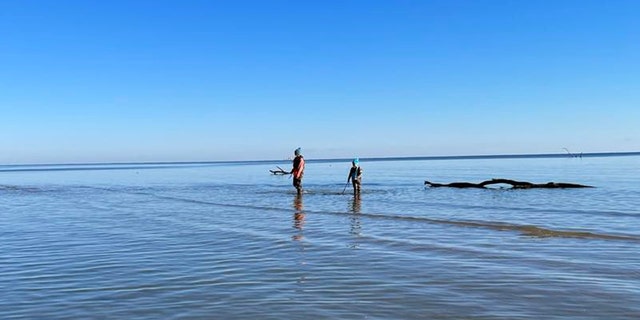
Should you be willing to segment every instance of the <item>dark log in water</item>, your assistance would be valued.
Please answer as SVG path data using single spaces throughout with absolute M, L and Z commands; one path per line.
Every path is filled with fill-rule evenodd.
M 291 172 L 290 171 L 286 171 L 279 167 L 279 166 L 275 166 L 279 169 L 277 170 L 269 170 L 272 174 L 276 175 L 280 175 L 291 174 Z
M 571 183 L 551 182 L 539 184 L 523 181 L 518 181 L 507 179 L 491 179 L 479 183 L 461 182 L 455 182 L 443 184 L 426 181 L 423 183 L 430 187 L 442 187 L 465 188 L 486 188 L 486 186 L 496 184 L 507 184 L 511 185 L 513 189 L 549 188 L 592 188 L 592 186 Z

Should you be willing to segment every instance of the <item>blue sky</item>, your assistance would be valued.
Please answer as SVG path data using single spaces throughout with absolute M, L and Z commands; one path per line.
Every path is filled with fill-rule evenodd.
M 307 158 L 412 156 L 542 153 L 581 152 L 640 151 L 640 1 L 326 1 L 132 1 L 9 0 L 0 2 L 0 164 L 74 162 L 246 160 L 288 158 L 299 145 Z

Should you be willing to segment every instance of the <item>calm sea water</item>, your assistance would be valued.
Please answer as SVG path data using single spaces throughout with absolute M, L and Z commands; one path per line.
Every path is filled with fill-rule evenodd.
M 364 171 L 362 196 L 355 198 L 345 184 L 350 163 L 309 161 L 305 175 L 305 194 L 296 196 L 289 178 L 268 174 L 277 165 L 289 170 L 290 163 L 241 163 L 184 165 L 0 167 L 0 319 L 223 319 L 242 318 L 279 319 L 640 319 L 640 156 L 587 158 L 396 161 L 361 162 Z M 424 180 L 446 183 L 456 181 L 478 182 L 495 177 L 542 183 L 550 181 L 579 183 L 597 186 L 589 189 L 484 190 L 423 187 Z

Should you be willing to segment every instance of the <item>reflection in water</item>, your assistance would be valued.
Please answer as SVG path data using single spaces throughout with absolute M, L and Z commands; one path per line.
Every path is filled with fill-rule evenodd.
M 296 246 L 299 250 L 299 259 L 297 269 L 301 272 L 300 276 L 295 280 L 298 286 L 295 290 L 296 292 L 301 294 L 305 292 L 306 280 L 306 272 L 305 271 L 306 263 L 304 251 L 304 242 L 300 240 L 304 239 L 303 232 L 303 228 L 305 221 L 305 217 L 302 193 L 297 193 L 293 201 L 294 214 L 293 219 L 293 228 L 295 229 L 295 233 L 292 236 L 292 240 L 297 241 L 298 245 Z
M 349 209 L 351 210 L 349 211 L 355 214 L 359 214 L 361 210 L 361 200 L 360 195 L 358 192 L 356 195 L 355 193 L 352 199 L 352 202 Z
M 292 236 L 292 240 L 301 240 L 303 237 L 303 227 L 305 218 L 303 202 L 302 195 L 301 193 L 297 193 L 295 197 L 293 202 L 293 206 L 295 211 L 294 214 L 293 226 L 298 232 Z
M 361 233 L 360 215 L 361 207 L 361 202 L 360 193 L 355 193 L 353 197 L 349 208 L 351 213 L 350 218 L 350 233 L 354 238 L 353 243 L 349 244 L 351 248 L 359 248 L 359 243 L 358 239 Z

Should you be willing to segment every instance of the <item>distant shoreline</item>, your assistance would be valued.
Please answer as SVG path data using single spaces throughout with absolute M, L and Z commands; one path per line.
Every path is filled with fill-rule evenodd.
M 369 158 L 360 158 L 361 160 L 372 161 L 408 160 L 464 160 L 487 159 L 509 159 L 532 158 L 576 158 L 599 157 L 635 156 L 640 156 L 640 152 L 599 152 L 595 153 L 566 153 L 544 154 L 513 154 L 491 155 L 473 155 L 451 156 L 429 156 L 407 157 L 391 157 Z
M 134 169 L 155 168 L 164 168 L 182 166 L 203 166 L 221 164 L 279 164 L 291 162 L 288 160 L 229 160 L 227 161 L 199 161 L 131 162 L 79 163 L 21 164 L 10 164 L 0 165 L 0 172 L 36 171 L 91 170 Z M 361 157 L 360 160 L 366 162 L 391 161 L 447 160 L 470 160 L 493 159 L 524 159 L 547 158 L 583 158 L 606 157 L 640 156 L 640 151 L 634 152 L 604 152 L 571 154 L 567 153 L 541 154 L 512 154 L 488 155 L 433 156 L 382 157 Z M 352 158 L 328 158 L 324 159 L 306 159 L 308 163 L 328 163 L 349 162 Z

